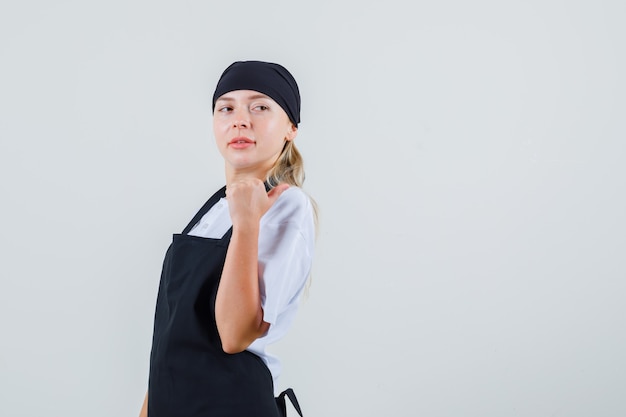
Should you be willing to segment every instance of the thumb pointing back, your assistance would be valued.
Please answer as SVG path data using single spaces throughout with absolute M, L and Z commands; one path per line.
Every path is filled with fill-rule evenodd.
M 268 192 L 268 198 L 272 206 L 274 203 L 279 197 L 282 193 L 290 187 L 290 185 L 285 183 L 280 183 L 282 184 L 279 184 Z

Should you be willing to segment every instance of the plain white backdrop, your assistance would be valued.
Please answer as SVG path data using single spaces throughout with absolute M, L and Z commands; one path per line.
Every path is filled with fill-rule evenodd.
M 626 165 L 626 81 L 626 7 L 624 1 L 389 1 L 241 2 L 117 0 L 113 1 L 2 1 L 0 8 L 0 254 L 0 416 L 136 416 L 146 389 L 154 305 L 162 259 L 172 234 L 180 231 L 208 196 L 224 183 L 222 163 L 211 134 L 211 95 L 221 71 L 234 60 L 258 59 L 283 63 L 298 79 L 303 99 L 302 122 L 297 142 L 305 157 L 308 177 L 305 187 L 321 207 L 321 225 L 311 287 L 290 335 L 273 349 L 285 362 L 281 385 L 294 387 L 307 417 L 393 416 L 626 416 Z

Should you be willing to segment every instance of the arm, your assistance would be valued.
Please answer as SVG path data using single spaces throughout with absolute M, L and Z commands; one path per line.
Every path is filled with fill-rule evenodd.
M 148 392 L 146 392 L 146 395 L 140 412 L 139 417 L 147 417 L 148 415 L 147 410 L 148 396 Z
M 221 279 L 217 293 L 215 309 L 215 318 L 223 349 L 227 353 L 237 353 L 243 351 L 256 339 L 266 333 L 270 325 L 264 321 L 258 279 L 258 241 L 261 217 L 265 213 L 288 186 L 281 185 L 266 193 L 263 183 L 259 180 L 243 180 L 228 186 L 227 193 L 230 213 L 233 224 L 233 230 L 226 257 Z

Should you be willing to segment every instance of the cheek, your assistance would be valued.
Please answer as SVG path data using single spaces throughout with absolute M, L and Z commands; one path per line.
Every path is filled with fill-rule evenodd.
M 227 130 L 228 125 L 223 122 L 225 121 L 220 121 L 219 119 L 215 118 L 214 117 L 212 126 L 214 135 L 216 139 L 224 135 Z
M 283 120 L 273 120 L 266 124 L 266 128 L 269 133 L 270 131 L 273 136 L 277 136 L 283 139 L 286 137 L 289 130 L 289 127 L 285 124 Z

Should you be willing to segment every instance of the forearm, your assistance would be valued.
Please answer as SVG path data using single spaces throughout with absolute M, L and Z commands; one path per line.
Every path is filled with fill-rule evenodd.
M 258 245 L 259 225 L 254 223 L 234 228 L 233 230 L 216 298 L 215 313 L 217 327 L 222 343 L 223 350 L 228 353 L 236 353 L 245 350 L 253 341 L 264 333 L 269 326 L 263 322 L 263 314 L 258 279 Z
M 146 394 L 140 413 L 139 417 L 147 417 L 148 415 L 147 405 L 148 401 L 148 392 L 146 392 Z

